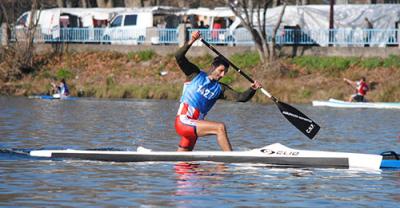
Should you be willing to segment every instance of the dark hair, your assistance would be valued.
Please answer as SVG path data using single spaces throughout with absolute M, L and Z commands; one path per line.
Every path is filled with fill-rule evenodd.
M 216 56 L 218 57 L 215 57 L 212 63 L 212 65 L 215 69 L 216 68 L 221 65 L 223 65 L 227 70 L 229 67 L 229 63 L 225 58 L 221 56 Z

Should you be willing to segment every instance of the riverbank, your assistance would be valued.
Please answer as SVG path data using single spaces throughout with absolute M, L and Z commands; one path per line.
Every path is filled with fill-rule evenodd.
M 82 96 L 102 98 L 132 98 L 165 99 L 179 99 L 185 77 L 178 67 L 172 54 L 163 56 L 156 54 L 152 49 L 143 51 L 122 53 L 106 51 L 73 52 L 56 55 L 48 53 L 37 55 L 34 62 L 43 63 L 37 70 L 24 75 L 21 79 L 14 81 L 0 81 L 1 95 L 24 96 L 49 93 L 51 88 L 50 83 L 55 80 L 66 79 L 73 96 Z M 258 55 L 254 52 L 249 51 L 230 55 L 230 59 L 248 74 L 260 81 L 269 92 L 283 101 L 293 103 L 308 103 L 314 100 L 325 100 L 329 98 L 346 99 L 355 91 L 343 82 L 343 78 L 358 79 L 362 76 L 366 77 L 371 86 L 371 90 L 368 94 L 368 99 L 372 101 L 393 102 L 400 102 L 400 56 L 390 56 L 386 58 L 348 58 L 304 56 L 282 59 L 271 67 L 266 67 L 259 62 Z M 231 85 L 236 90 L 245 90 L 250 84 L 234 70 L 230 70 L 228 74 L 222 81 Z M 192 62 L 207 70 L 212 59 L 212 55 L 204 55 L 189 58 Z M 262 103 L 272 102 L 259 92 L 252 101 Z M 3 71 L 6 64 L 0 64 Z

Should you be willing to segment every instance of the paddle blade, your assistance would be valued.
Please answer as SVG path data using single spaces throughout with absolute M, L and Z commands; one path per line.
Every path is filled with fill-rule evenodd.
M 285 103 L 278 101 L 276 103 L 281 112 L 285 117 L 288 120 L 298 129 L 310 139 L 313 139 L 314 137 L 318 132 L 320 128 L 321 127 L 301 112 L 295 108 Z

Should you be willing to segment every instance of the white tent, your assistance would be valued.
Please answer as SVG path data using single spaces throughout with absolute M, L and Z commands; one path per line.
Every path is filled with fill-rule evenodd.
M 381 33 L 375 32 L 372 40 L 375 44 L 386 42 L 382 40 L 389 38 L 387 33 L 382 30 L 395 29 L 400 20 L 400 4 L 375 4 L 373 5 L 334 5 L 334 29 L 341 30 L 334 35 L 337 42 L 347 42 L 343 39 L 351 39 L 355 42 L 362 42 L 363 36 L 363 29 L 366 29 L 365 22 L 365 18 L 368 18 L 372 23 L 375 29 L 383 31 Z M 321 35 L 323 30 L 324 31 L 328 32 L 329 26 L 330 5 L 306 5 L 304 6 L 287 6 L 282 21 L 281 26 L 294 26 L 298 25 L 302 30 L 314 31 L 309 34 L 315 41 L 321 45 L 326 45 L 326 36 Z M 274 27 L 278 20 L 280 14 L 282 10 L 282 6 L 274 8 L 267 9 L 267 27 Z

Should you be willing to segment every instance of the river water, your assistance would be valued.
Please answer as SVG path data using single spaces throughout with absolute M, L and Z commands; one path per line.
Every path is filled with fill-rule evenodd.
M 175 151 L 179 140 L 174 129 L 174 119 L 178 105 L 177 101 L 165 100 L 112 100 L 82 99 L 71 101 L 53 101 L 15 97 L 0 97 L 0 149 L 4 150 L 0 153 L 0 206 L 5 207 L 204 207 L 335 207 L 339 206 L 358 207 L 397 207 L 400 203 L 400 170 L 388 170 L 373 172 L 346 170 L 306 168 L 301 169 L 287 168 L 272 168 L 261 165 L 212 163 L 207 162 L 187 163 L 120 163 L 71 160 L 41 160 L 3 151 L 8 149 L 63 149 L 114 148 L 126 150 L 135 150 L 139 146 L 155 150 Z M 237 150 L 247 150 L 278 142 L 290 147 L 300 149 L 371 153 L 379 153 L 389 150 L 400 151 L 400 110 L 316 108 L 309 105 L 293 105 L 321 125 L 321 129 L 316 140 L 309 140 L 290 124 L 281 114 L 275 105 L 265 105 L 250 103 L 219 102 L 209 114 L 208 119 L 222 121 L 226 123 L 233 148 Z M 199 138 L 195 150 L 219 150 L 214 137 Z

